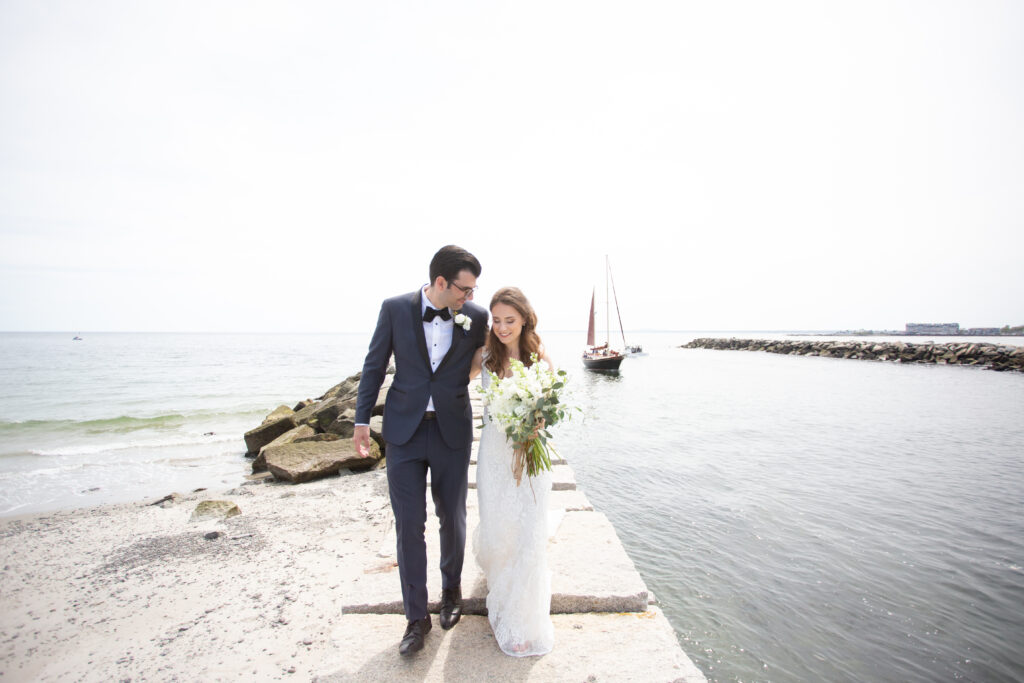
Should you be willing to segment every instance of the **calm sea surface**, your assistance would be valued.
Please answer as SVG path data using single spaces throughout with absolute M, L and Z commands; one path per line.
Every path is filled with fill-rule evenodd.
M 555 333 L 545 339 L 553 353 L 573 374 L 574 399 L 585 411 L 555 434 L 590 500 L 608 516 L 691 657 L 712 681 L 1021 681 L 1024 675 L 1024 375 L 974 369 L 675 348 L 704 332 L 638 334 L 650 355 L 627 359 L 618 375 L 587 373 L 576 362 L 580 334 Z M 0 516 L 160 496 L 176 491 L 236 484 L 249 469 L 241 436 L 276 406 L 316 396 L 360 367 L 369 335 L 287 335 L 89 334 L 74 342 L 71 334 L 1 333 L 0 338 Z M 783 334 L 729 333 L 716 336 L 779 337 Z

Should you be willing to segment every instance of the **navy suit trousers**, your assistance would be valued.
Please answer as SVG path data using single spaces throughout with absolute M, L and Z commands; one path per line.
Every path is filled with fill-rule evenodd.
M 449 448 L 443 440 L 436 420 L 423 420 L 406 444 L 386 443 L 386 463 L 390 497 L 396 523 L 397 553 L 405 614 L 409 621 L 422 619 L 428 615 L 427 564 L 425 536 L 426 512 L 426 473 L 430 469 L 432 498 L 440 525 L 440 565 L 443 589 L 460 586 L 465 553 L 467 481 L 471 444 L 458 449 Z

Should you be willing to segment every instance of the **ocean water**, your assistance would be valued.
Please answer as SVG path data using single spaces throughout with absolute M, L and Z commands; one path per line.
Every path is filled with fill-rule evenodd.
M 949 366 L 930 366 L 677 348 L 702 333 L 641 333 L 648 355 L 626 359 L 619 374 L 589 373 L 576 365 L 581 333 L 555 333 L 544 336 L 555 360 L 571 371 L 573 395 L 583 412 L 556 432 L 556 440 L 593 504 L 608 515 L 688 653 L 712 681 L 1024 681 L 1024 445 L 1024 375 Z M 359 368 L 370 335 L 222 335 L 88 334 L 78 342 L 69 334 L 0 333 L 0 516 L 144 498 L 195 488 L 237 484 L 249 470 L 241 436 L 275 407 L 318 395 Z
M 644 358 L 627 359 L 619 376 L 583 375 L 586 422 L 568 426 L 564 450 L 594 505 L 606 512 L 679 635 L 684 649 L 712 681 L 1024 681 L 1024 376 L 974 369 L 726 351 L 673 349 L 665 345 Z
M 235 485 L 250 469 L 244 458 L 243 433 L 258 425 L 275 406 L 318 396 L 344 376 L 358 371 L 368 335 L 245 335 L 92 333 L 75 342 L 72 334 L 42 333 L 0 333 L 0 516 L 132 500 L 224 484 Z

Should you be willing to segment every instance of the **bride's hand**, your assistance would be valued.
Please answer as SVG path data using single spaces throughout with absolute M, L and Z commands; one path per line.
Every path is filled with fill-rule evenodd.
M 532 441 L 537 438 L 539 432 L 545 428 L 545 421 L 543 416 L 535 426 L 531 434 L 530 440 Z

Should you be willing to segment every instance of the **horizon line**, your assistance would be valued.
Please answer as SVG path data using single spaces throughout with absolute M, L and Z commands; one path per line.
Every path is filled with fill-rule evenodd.
M 249 334 L 283 335 L 292 334 L 298 335 L 355 334 L 372 334 L 373 328 L 360 331 L 304 331 L 230 330 L 49 330 L 0 330 L 0 334 L 70 334 L 74 335 L 91 334 Z M 889 334 L 906 335 L 905 330 L 885 330 L 814 328 L 801 329 L 793 328 L 777 328 L 773 329 L 761 328 L 708 328 L 674 329 L 642 328 L 631 331 L 631 334 L 646 333 L 692 333 L 697 332 L 748 333 L 752 332 L 771 333 L 797 333 L 846 334 L 855 336 L 859 332 L 871 332 L 877 335 L 885 335 Z M 545 333 L 586 333 L 586 328 L 545 329 Z

